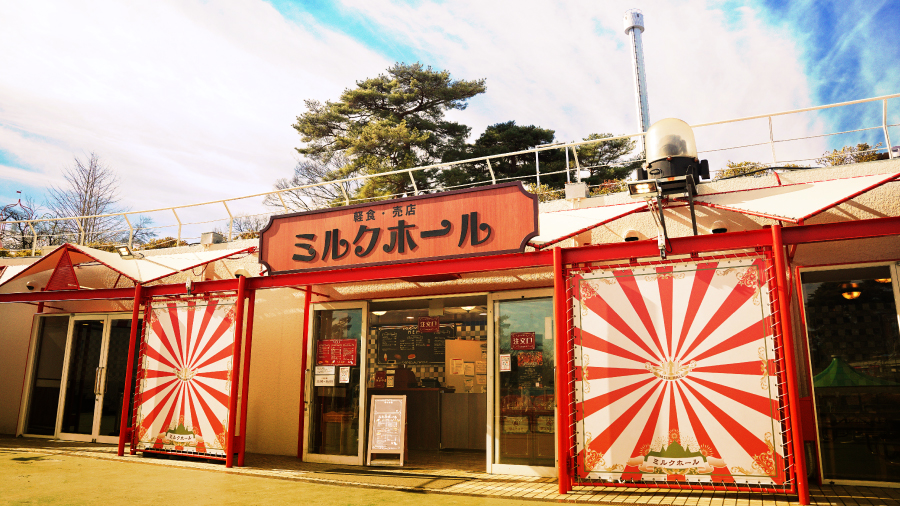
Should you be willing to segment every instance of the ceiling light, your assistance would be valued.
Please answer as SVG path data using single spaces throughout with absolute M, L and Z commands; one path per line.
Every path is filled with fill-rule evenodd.
M 879 283 L 891 283 L 891 278 L 878 278 L 873 281 L 875 281 Z
M 387 311 L 381 310 L 377 311 L 371 311 L 372 314 L 379 316 L 385 315 Z
M 406 319 L 413 319 L 416 317 L 411 316 L 407 316 Z
M 859 285 L 856 283 L 848 283 L 841 285 L 842 295 L 845 299 L 850 300 L 860 297 L 861 293 L 859 290 Z
M 461 306 L 461 310 L 462 309 L 468 312 L 472 311 L 476 306 Z

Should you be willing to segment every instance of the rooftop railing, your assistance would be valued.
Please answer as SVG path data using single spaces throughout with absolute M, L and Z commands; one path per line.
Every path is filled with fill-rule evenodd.
M 302 206 L 292 205 L 291 199 L 285 200 L 285 196 L 296 196 L 297 192 L 316 187 L 329 187 L 344 205 L 411 195 L 519 180 L 525 182 L 531 190 L 544 196 L 560 194 L 561 190 L 550 190 L 541 183 L 541 178 L 566 173 L 566 181 L 581 181 L 583 171 L 593 168 L 580 166 L 575 147 L 635 138 L 645 134 L 641 132 L 593 140 L 554 143 L 519 151 L 372 174 L 363 175 L 217 200 L 152 209 L 95 215 L 56 217 L 47 216 L 24 220 L 9 220 L 7 216 L 0 216 L 0 248 L 15 242 L 26 247 L 6 247 L 8 251 L 30 252 L 33 257 L 40 248 L 67 241 L 83 245 L 92 242 L 93 232 L 84 230 L 91 220 L 121 218 L 126 228 L 104 231 L 105 237 L 118 234 L 122 238 L 119 243 L 134 248 L 136 227 L 132 219 L 152 215 L 153 221 L 162 224 L 142 229 L 149 230 L 175 229 L 173 245 L 181 244 L 185 240 L 196 240 L 200 237 L 182 237 L 183 227 L 227 222 L 227 240 L 235 240 L 235 219 L 258 218 L 280 213 L 276 212 L 237 216 L 229 205 L 241 201 L 263 198 L 266 205 L 280 207 L 279 211 L 286 213 L 334 206 L 335 202 L 304 201 Z M 758 142 L 703 149 L 699 153 L 715 156 L 747 149 L 769 147 L 772 162 L 755 160 L 769 167 L 813 161 L 823 157 L 821 149 L 810 157 L 778 157 L 776 146 L 846 134 L 858 133 L 881 129 L 884 143 L 878 143 L 870 152 L 886 151 L 890 159 L 897 156 L 892 147 L 889 129 L 900 124 L 888 124 L 888 100 L 898 98 L 900 93 L 864 99 L 692 125 L 700 149 L 705 138 L 715 139 L 715 129 L 755 120 L 767 120 L 768 138 Z M 776 137 L 773 118 L 794 117 L 805 113 L 881 101 L 881 124 L 834 132 L 808 135 Z M 442 169 L 482 163 L 490 177 L 482 181 L 452 186 L 436 185 L 421 189 L 413 174 L 421 171 Z M 412 191 L 373 198 L 352 198 L 346 187 L 370 179 L 402 174 L 409 175 Z M 536 174 L 517 177 L 497 177 L 492 163 L 513 156 L 528 155 L 534 153 Z M 566 167 L 562 170 L 540 172 L 539 152 L 562 149 L 566 156 Z M 183 221 L 186 210 L 203 206 L 220 206 L 224 213 L 214 220 Z M 642 158 L 631 158 L 627 163 L 643 162 Z M 809 131 L 809 124 L 798 128 Z M 242 236 L 243 230 L 238 230 L 237 238 Z M 783 130 L 798 130 L 797 126 Z

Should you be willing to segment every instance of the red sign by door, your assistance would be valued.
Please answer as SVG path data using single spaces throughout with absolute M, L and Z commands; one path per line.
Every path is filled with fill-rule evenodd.
M 511 350 L 534 350 L 536 345 L 535 332 L 518 332 L 511 334 Z
M 317 342 L 316 365 L 332 365 L 357 366 L 357 341 L 353 339 L 338 339 L 336 340 L 321 340 Z
M 418 329 L 420 333 L 434 333 L 440 331 L 440 322 L 439 317 L 420 317 L 418 320 Z

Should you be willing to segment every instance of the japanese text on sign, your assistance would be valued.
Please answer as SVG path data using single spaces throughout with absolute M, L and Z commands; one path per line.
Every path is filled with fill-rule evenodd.
M 537 209 L 535 196 L 525 191 L 521 184 L 515 183 L 430 195 L 418 196 L 384 202 L 276 216 L 260 234 L 260 259 L 273 273 L 351 267 L 428 259 L 474 256 L 522 251 L 529 238 L 537 236 Z
M 340 365 L 353 366 L 357 365 L 357 341 L 353 339 L 340 339 L 336 340 L 321 340 L 317 342 L 316 365 Z
M 510 334 L 511 344 L 511 350 L 534 350 L 536 346 L 535 332 L 516 332 Z

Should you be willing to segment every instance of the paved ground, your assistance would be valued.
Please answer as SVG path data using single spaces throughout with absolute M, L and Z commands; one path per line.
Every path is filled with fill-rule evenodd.
M 354 505 L 457 504 L 494 505 L 533 504 L 535 500 L 541 501 L 610 504 L 643 504 L 682 506 L 785 506 L 798 504 L 795 497 L 772 494 L 659 490 L 629 490 L 613 488 L 580 488 L 567 495 L 559 495 L 555 479 L 497 475 L 449 469 L 395 468 L 367 468 L 304 463 L 290 457 L 247 454 L 246 467 L 227 469 L 220 463 L 184 458 L 158 458 L 147 456 L 115 456 L 115 446 L 39 439 L 0 437 L 0 504 L 119 504 L 128 502 L 138 504 L 291 504 Z M 874 505 L 900 506 L 900 489 L 834 486 L 813 488 L 813 503 L 841 506 Z

